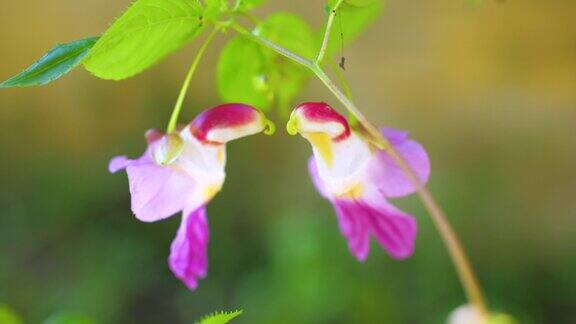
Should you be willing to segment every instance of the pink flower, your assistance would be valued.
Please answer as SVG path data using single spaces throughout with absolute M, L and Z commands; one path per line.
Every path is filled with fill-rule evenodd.
M 403 259 L 413 255 L 417 226 L 415 218 L 388 203 L 388 198 L 402 197 L 413 193 L 415 188 L 387 153 L 378 149 L 357 132 L 351 129 L 346 119 L 325 103 L 305 103 L 300 105 L 293 111 L 287 126 L 288 132 L 293 135 L 299 133 L 312 144 L 313 154 L 309 161 L 309 170 L 313 183 L 320 194 L 331 202 L 335 210 L 341 232 L 346 239 L 351 253 L 360 261 L 365 261 L 369 252 L 371 235 L 394 259 Z M 386 128 L 381 132 L 406 160 L 416 173 L 422 182 L 427 182 L 430 170 L 428 156 L 421 145 L 410 139 L 407 132 Z
M 148 148 L 142 156 L 134 160 L 121 156 L 113 158 L 108 166 L 111 173 L 125 169 L 128 174 L 132 211 L 139 220 L 146 222 L 154 222 L 182 212 L 182 221 L 171 247 L 169 265 L 172 272 L 192 290 L 197 287 L 197 280 L 206 276 L 207 270 L 207 246 L 209 235 L 206 213 L 206 205 L 221 188 L 225 179 L 226 142 L 264 131 L 266 134 L 274 132 L 274 126 L 264 115 L 254 108 L 243 104 L 225 104 L 202 112 L 187 126 L 180 131 L 165 135 L 156 130 L 151 130 L 146 133 Z

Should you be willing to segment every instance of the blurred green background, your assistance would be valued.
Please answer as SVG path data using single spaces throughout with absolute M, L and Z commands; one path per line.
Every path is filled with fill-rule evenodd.
M 415 257 L 403 262 L 392 261 L 375 243 L 365 265 L 350 257 L 329 204 L 314 191 L 305 169 L 310 147 L 300 138 L 291 138 L 283 132 L 284 116 L 268 113 L 281 126 L 275 137 L 258 136 L 229 145 L 228 176 L 223 190 L 210 205 L 209 275 L 192 294 L 170 274 L 166 260 L 180 217 L 152 224 L 139 223 L 130 213 L 126 175 L 108 175 L 107 162 L 117 154 L 139 155 L 145 147 L 143 132 L 150 127 L 164 127 L 197 44 L 186 48 L 140 76 L 118 83 L 96 79 L 80 70 L 46 87 L 0 91 L 0 303 L 12 309 L 27 323 L 38 323 L 58 314 L 77 313 L 98 323 L 190 323 L 212 310 L 245 309 L 237 323 L 442 323 L 450 311 L 466 301 L 446 252 L 419 200 L 413 197 L 396 202 L 419 219 L 419 233 Z M 357 103 L 375 123 L 406 129 L 428 149 L 433 167 L 430 187 L 447 212 L 469 252 L 492 308 L 513 314 L 521 323 L 576 323 L 576 36 L 576 2 L 568 0 L 536 1 L 486 1 L 476 8 L 459 1 L 389 1 L 382 16 L 360 39 L 344 49 L 348 76 Z M 129 1 L 98 0 L 3 1 L 0 13 L 0 79 L 4 79 L 26 67 L 54 44 L 98 34 L 128 5 Z M 195 77 L 181 120 L 191 120 L 200 110 L 219 104 L 214 74 L 218 53 L 226 37 L 218 37 Z M 323 26 L 323 1 L 270 1 L 256 12 L 262 16 L 282 9 L 300 14 L 315 28 Z M 324 100 L 339 107 L 332 96 L 313 79 L 298 100 Z

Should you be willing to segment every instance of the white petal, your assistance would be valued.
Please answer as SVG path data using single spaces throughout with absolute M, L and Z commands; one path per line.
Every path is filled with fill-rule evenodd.
M 220 190 L 224 181 L 225 177 L 226 149 L 225 145 L 204 144 L 200 142 L 185 128 L 181 133 L 181 137 L 186 143 L 182 153 L 178 159 L 173 165 L 178 168 L 184 171 L 198 182 L 200 193 L 199 201 L 206 199 L 210 199 L 213 194 Z
M 330 141 L 322 144 L 318 143 L 314 144 L 315 140 L 308 134 L 303 134 L 313 145 L 313 151 L 318 168 L 318 172 L 325 184 L 328 191 L 335 196 L 339 196 L 348 192 L 361 182 L 364 178 L 368 163 L 374 157 L 367 143 L 357 136 L 353 132 L 349 137 L 341 141 Z M 321 145 L 329 145 L 329 147 L 321 147 Z

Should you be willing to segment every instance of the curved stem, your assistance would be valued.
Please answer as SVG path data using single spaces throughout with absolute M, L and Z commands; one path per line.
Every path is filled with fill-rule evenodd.
M 441 208 L 425 185 L 420 181 L 411 167 L 390 143 L 353 103 L 348 97 L 341 92 L 320 66 L 260 36 L 255 35 L 236 23 L 232 23 L 231 27 L 241 34 L 258 43 L 306 67 L 313 72 L 346 108 L 350 112 L 355 116 L 369 135 L 369 139 L 378 147 L 386 151 L 400 167 L 417 190 L 417 194 L 430 215 L 441 237 L 447 248 L 452 261 L 457 271 L 459 279 L 469 300 L 479 312 L 484 320 L 488 318 L 488 310 L 478 281 L 459 239 Z
M 468 299 L 477 309 L 485 321 L 488 317 L 488 311 L 480 285 L 474 272 L 469 260 L 457 235 L 450 224 L 445 214 L 428 189 L 420 181 L 414 171 L 396 149 L 390 146 L 387 152 L 400 167 L 417 190 L 418 194 L 429 214 L 430 214 L 437 229 L 446 246 L 457 271 L 459 278 L 467 295 Z
M 242 26 L 237 23 L 233 21 L 229 24 L 235 31 L 244 36 L 255 42 L 276 52 L 299 64 L 311 69 L 315 68 L 315 64 L 305 58 L 298 55 L 274 43 L 267 39 L 252 33 Z
M 167 133 L 173 132 L 176 128 L 178 119 L 184 99 L 190 84 L 191 80 L 200 61 L 204 53 L 216 34 L 219 30 L 219 28 L 214 28 L 202 45 L 199 50 L 194 60 L 191 65 L 183 83 L 178 97 L 174 107 L 167 128 Z

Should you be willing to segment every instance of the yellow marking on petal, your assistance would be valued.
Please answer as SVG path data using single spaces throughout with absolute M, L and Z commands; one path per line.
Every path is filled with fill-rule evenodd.
M 352 199 L 358 199 L 362 196 L 364 189 L 362 184 L 360 183 L 358 183 L 350 188 L 344 195 L 345 196 Z
M 333 153 L 331 145 L 331 139 L 327 134 L 323 133 L 308 133 L 307 136 L 312 145 L 317 149 L 327 166 L 330 167 L 333 165 Z
M 223 165 L 225 162 L 225 151 L 223 147 L 221 147 L 218 152 L 217 158 L 219 163 L 221 163 Z
M 207 201 L 212 199 L 220 190 L 221 186 L 215 185 L 210 185 L 206 187 L 204 191 L 204 199 Z

